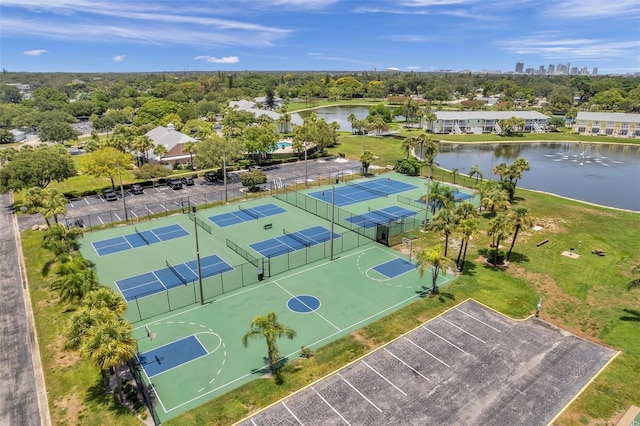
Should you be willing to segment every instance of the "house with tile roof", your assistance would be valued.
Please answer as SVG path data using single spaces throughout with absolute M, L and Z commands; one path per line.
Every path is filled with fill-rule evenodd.
M 622 137 L 640 137 L 640 114 L 634 113 L 616 113 L 594 112 L 587 112 L 581 111 L 577 113 L 573 129 L 575 133 L 587 135 L 602 135 Z
M 169 124 L 165 127 L 160 125 L 145 134 L 152 140 L 154 145 L 161 145 L 165 146 L 167 153 L 161 157 L 156 156 L 152 150 L 148 151 L 148 157 L 150 161 L 160 162 L 171 165 L 179 164 L 184 165 L 190 165 L 191 155 L 183 150 L 184 146 L 187 142 L 197 142 L 199 141 L 181 132 L 176 130 L 174 124 Z

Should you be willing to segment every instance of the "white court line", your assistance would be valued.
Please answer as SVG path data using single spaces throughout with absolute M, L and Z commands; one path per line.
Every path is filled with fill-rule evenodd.
M 422 327 L 426 330 L 442 340 L 447 343 L 454 347 L 460 351 L 466 354 L 468 354 L 468 353 L 459 347 L 443 337 L 429 329 L 425 327 Z
M 501 333 L 503 332 L 499 330 L 490 325 L 471 315 L 458 308 L 456 308 L 456 310 L 471 318 L 480 323 L 490 328 L 499 333 Z
M 303 305 L 307 307 L 307 308 L 325 321 L 339 331 L 343 331 L 339 327 L 334 324 L 322 315 L 317 312 L 317 310 L 313 310 L 311 307 L 304 303 L 305 302 L 300 301 Z M 297 297 L 280 285 L 277 281 L 273 281 L 273 283 L 277 285 L 281 289 L 292 297 Z
M 300 420 L 285 403 L 284 401 L 280 404 L 282 404 L 295 420 L 301 425 L 303 425 L 303 424 Z
M 330 408 L 349 426 L 351 426 L 351 424 L 334 408 L 319 392 L 318 393 L 312 385 L 311 388 L 321 399 L 326 405 Z
M 429 352 L 425 349 L 418 345 L 412 341 L 405 337 L 402 338 L 407 341 L 419 349 L 433 358 L 447 367 L 450 368 L 450 366 L 443 361 L 438 358 Z
M 150 272 L 156 277 L 157 281 L 161 283 L 161 285 L 166 289 L 164 290 L 169 290 L 164 284 L 162 280 L 155 274 L 155 271 Z
M 384 350 L 404 365 L 420 376 L 427 381 L 431 381 L 430 380 L 414 368 L 401 359 L 390 351 L 385 347 Z
M 382 412 L 382 410 L 363 394 L 357 389 L 339 373 L 336 373 L 340 378 L 354 390 L 363 398 L 368 402 L 375 408 L 380 412 Z
M 407 394 L 398 387 L 379 372 L 363 360 L 361 362 L 364 364 L 375 373 L 384 380 L 388 383 L 405 396 L 407 396 Z
M 481 342 L 486 344 L 486 342 L 485 341 L 470 333 L 458 326 L 443 318 L 439 318 L 444 321 L 463 332 L 476 339 Z

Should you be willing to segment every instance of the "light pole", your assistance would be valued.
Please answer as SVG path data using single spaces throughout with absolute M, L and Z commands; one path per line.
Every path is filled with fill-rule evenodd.
M 119 160 L 117 160 L 116 163 L 118 170 L 119 179 L 120 185 L 121 195 L 123 202 L 125 214 L 125 221 L 128 222 L 128 215 L 126 202 L 123 187 Z
M 201 272 L 201 266 L 200 255 L 198 235 L 198 228 L 196 212 L 196 206 L 192 206 L 192 210 L 194 221 L 195 237 L 196 247 L 197 269 L 199 288 L 200 293 L 201 305 L 204 305 L 203 288 Z
M 307 154 L 307 142 L 305 141 L 303 146 L 304 148 L 305 166 L 305 187 L 307 186 L 308 180 L 308 173 Z

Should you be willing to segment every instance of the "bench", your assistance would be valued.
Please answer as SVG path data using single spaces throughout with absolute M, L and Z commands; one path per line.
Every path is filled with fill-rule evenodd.
M 592 252 L 594 254 L 596 254 L 600 256 L 605 256 L 605 254 L 604 250 L 598 249 L 593 249 Z
M 549 239 L 545 239 L 545 240 L 541 241 L 535 245 L 537 246 L 535 247 L 539 247 L 549 242 Z
M 272 228 L 272 223 L 267 223 L 269 224 L 265 224 L 263 227 L 264 230 L 267 230 Z

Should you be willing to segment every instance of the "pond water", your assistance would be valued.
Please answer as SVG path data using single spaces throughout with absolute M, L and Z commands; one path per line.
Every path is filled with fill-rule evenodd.
M 323 119 L 329 123 L 334 122 L 338 122 L 341 131 L 351 131 L 351 124 L 346 118 L 352 113 L 359 119 L 365 119 L 369 114 L 369 106 L 334 106 L 332 107 L 325 107 L 299 112 L 300 115 L 303 119 L 307 117 L 314 111 L 318 117 Z
M 543 191 L 597 204 L 631 210 L 640 211 L 640 146 L 636 145 L 563 143 L 482 144 L 443 144 L 436 160 L 440 166 L 446 169 L 458 168 L 460 174 L 467 175 L 474 164 L 479 166 L 485 178 L 489 178 L 492 168 L 503 162 L 509 165 L 518 157 L 526 158 L 532 170 L 523 173 L 523 177 L 518 183 L 518 187 Z

